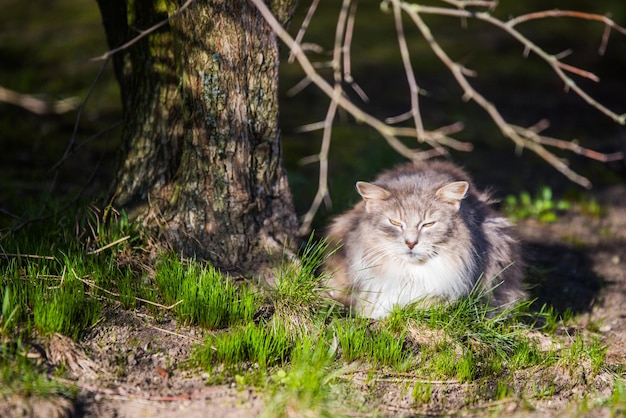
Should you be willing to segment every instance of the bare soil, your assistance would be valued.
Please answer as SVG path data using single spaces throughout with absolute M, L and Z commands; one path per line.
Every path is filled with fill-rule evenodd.
M 184 367 L 193 345 L 203 342 L 204 330 L 181 326 L 168 317 L 155 318 L 139 312 L 112 307 L 79 345 L 60 335 L 45 343 L 46 359 L 52 366 L 65 366 L 69 380 L 79 388 L 78 400 L 75 404 L 65 399 L 5 399 L 0 405 L 4 416 L 167 417 L 249 417 L 262 415 L 264 408 L 263 396 L 252 389 L 241 390 L 233 385 L 206 386 L 208 375 L 200 370 Z M 626 305 L 626 186 L 615 186 L 595 195 L 603 211 L 602 217 L 592 217 L 575 207 L 550 225 L 530 220 L 519 222 L 519 233 L 525 243 L 532 294 L 541 303 L 548 303 L 563 311 L 568 308 L 576 314 L 576 327 L 598 336 L 608 345 L 607 362 L 610 366 L 622 365 L 626 360 L 626 315 L 622 307 Z M 558 366 L 525 370 L 512 378 L 517 395 L 498 402 L 481 400 L 481 394 L 492 388 L 453 381 L 432 382 L 430 401 L 416 404 L 413 391 L 426 383 L 412 377 L 378 375 L 373 379 L 365 373 L 354 373 L 343 376 L 352 389 L 352 403 L 364 406 L 359 415 L 372 416 L 428 416 L 446 414 L 479 416 L 490 413 L 529 417 L 580 416 L 580 403 L 585 396 L 592 401 L 610 396 L 615 376 L 608 372 L 592 373 L 589 365 L 583 363 L 565 368 Z M 542 397 L 524 395 L 536 390 L 541 381 L 553 384 L 553 393 Z M 610 409 L 595 405 L 588 416 L 609 416 Z M 537 332 L 537 342 L 550 346 L 550 340 Z

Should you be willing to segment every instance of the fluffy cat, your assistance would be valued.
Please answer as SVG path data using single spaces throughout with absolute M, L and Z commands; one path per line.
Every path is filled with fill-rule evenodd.
M 502 306 L 524 298 L 521 282 L 523 272 L 519 244 L 509 235 L 510 223 L 490 207 L 489 196 L 476 190 L 465 172 L 451 163 L 443 161 L 404 164 L 381 174 L 373 183 L 357 182 L 356 187 L 363 200 L 352 209 L 336 218 L 330 227 L 327 234 L 330 241 L 342 245 L 326 260 L 325 269 L 331 278 L 327 283 L 332 297 L 361 315 L 372 318 L 384 318 L 396 305 L 403 306 L 420 301 L 427 303 L 438 301 L 450 302 L 469 294 L 477 284 L 491 306 Z

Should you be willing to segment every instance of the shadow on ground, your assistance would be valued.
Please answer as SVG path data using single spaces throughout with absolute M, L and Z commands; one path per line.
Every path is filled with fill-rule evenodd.
M 539 308 L 544 305 L 552 306 L 561 314 L 569 310 L 572 314 L 589 313 L 603 286 L 603 279 L 594 273 L 592 260 L 587 256 L 585 248 L 575 249 L 562 244 L 544 244 L 537 242 L 527 242 L 524 246 L 524 251 L 528 268 L 527 273 L 527 281 L 530 297 L 536 299 L 535 306 Z

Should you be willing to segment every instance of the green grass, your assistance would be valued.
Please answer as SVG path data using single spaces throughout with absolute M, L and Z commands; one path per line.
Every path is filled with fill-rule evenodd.
M 210 266 L 203 266 L 193 261 L 183 263 L 179 258 L 172 254 L 165 254 L 157 261 L 154 278 L 155 283 L 166 304 L 171 305 L 178 304 L 175 312 L 182 321 L 189 324 L 193 324 L 212 329 L 222 328 L 239 324 L 249 323 L 259 309 L 263 298 L 248 285 L 237 286 L 230 277 L 226 277 Z
M 58 382 L 54 379 L 49 377 L 47 372 L 46 367 L 33 361 L 26 356 L 25 348 L 20 341 L 13 343 L 4 343 L 0 344 L 0 397 L 5 396 L 17 395 L 24 398 L 35 397 L 40 397 L 44 398 L 56 396 L 74 397 L 76 393 L 75 389 L 67 384 Z
M 322 293 L 327 290 L 323 286 L 323 277 L 318 277 L 316 273 L 322 265 L 326 256 L 334 251 L 325 240 L 314 243 L 312 234 L 308 241 L 297 254 L 297 260 L 289 260 L 287 255 L 275 269 L 275 281 L 269 292 L 270 297 L 276 315 L 285 319 L 290 319 L 294 326 L 311 326 L 314 316 L 325 312 L 329 314 L 337 305 L 322 297 Z
M 614 386 L 612 393 L 610 397 L 603 402 L 609 408 L 611 416 L 615 417 L 622 416 L 626 413 L 626 384 L 623 379 L 617 379 Z
M 394 366 L 400 370 L 404 370 L 405 366 L 404 362 L 407 360 L 407 354 L 403 349 L 406 338 L 404 329 L 398 332 L 390 331 L 382 327 L 371 327 L 369 321 L 358 318 L 350 318 L 335 320 L 333 328 L 338 339 L 341 350 L 341 356 L 343 360 L 350 362 L 358 360 L 368 362 L 377 367 Z
M 102 307 L 100 303 L 85 293 L 83 283 L 74 278 L 66 278 L 58 288 L 51 289 L 44 285 L 40 285 L 32 296 L 33 303 L 33 321 L 36 331 L 40 334 L 45 336 L 57 333 L 66 335 L 74 339 L 78 339 L 80 333 L 95 323 L 101 316 Z
M 196 352 L 195 357 L 199 364 L 210 370 L 216 365 L 222 365 L 233 373 L 241 371 L 251 363 L 257 365 L 261 372 L 268 372 L 269 367 L 284 364 L 293 348 L 293 342 L 284 327 L 277 324 L 267 324 L 259 325 L 252 323 L 247 325 L 235 328 L 225 333 L 210 336 L 204 345 Z
M 328 345 L 325 338 L 314 339 L 309 336 L 299 341 L 292 350 L 290 364 L 285 368 L 279 368 L 270 376 L 269 385 L 270 402 L 266 410 L 266 416 L 272 417 L 279 416 L 303 416 L 332 417 L 336 416 L 339 407 L 336 397 L 333 392 L 333 385 L 342 371 L 335 363 L 335 351 L 332 345 Z
M 551 368 L 568 369 L 572 376 L 584 375 L 588 381 L 606 369 L 606 346 L 598 339 L 584 332 L 559 338 L 571 318 L 548 307 L 535 311 L 530 301 L 500 312 L 484 305 L 476 294 L 450 305 L 398 308 L 380 322 L 351 316 L 324 297 L 323 277 L 317 275 L 326 255 L 331 251 L 326 243 L 309 240 L 298 254 L 298 260 L 286 260 L 275 267 L 275 287 L 263 289 L 248 282 L 238 282 L 205 264 L 166 252 L 150 263 L 141 262 L 142 231 L 122 214 L 81 209 L 53 214 L 49 222 L 35 223 L 3 238 L 4 259 L 0 289 L 0 342 L 3 348 L 27 345 L 30 339 L 61 333 L 78 341 L 112 307 L 144 311 L 157 317 L 169 316 L 184 324 L 205 329 L 205 341 L 197 345 L 189 359 L 180 359 L 187 367 L 207 370 L 210 383 L 230 383 L 242 388 L 254 387 L 264 395 L 268 416 L 288 415 L 335 416 L 364 409 L 356 400 L 363 394 L 350 383 L 354 373 L 365 372 L 372 391 L 389 377 L 404 380 L 404 391 L 420 409 L 444 396 L 446 383 L 467 385 L 467 398 L 494 401 L 510 398 L 533 400 L 548 398 L 559 389 L 548 378 Z M 1 385 L 6 388 L 18 380 L 17 393 L 72 394 L 71 389 L 46 377 L 39 365 L 30 362 L 22 354 L 0 355 Z M 611 400 L 605 400 L 615 411 L 622 407 L 617 382 Z M 556 342 L 550 347 L 541 349 L 535 336 Z

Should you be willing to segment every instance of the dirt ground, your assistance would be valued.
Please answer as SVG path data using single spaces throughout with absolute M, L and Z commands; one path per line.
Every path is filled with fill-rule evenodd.
M 173 319 L 153 317 L 112 307 L 87 337 L 77 345 L 63 337 L 54 338 L 46 347 L 47 360 L 52 364 L 66 364 L 70 378 L 79 388 L 78 403 L 73 404 L 63 399 L 25 403 L 19 400 L 5 402 L 5 416 L 161 417 L 250 417 L 263 415 L 264 398 L 253 390 L 242 390 L 230 385 L 206 386 L 208 374 L 179 367 L 187 359 L 193 344 L 203 341 L 203 330 L 178 326 Z M 601 217 L 590 217 L 575 207 L 552 224 L 543 224 L 530 220 L 519 222 L 519 233 L 525 244 L 528 263 L 534 271 L 548 270 L 550 274 L 536 275 L 547 279 L 532 284 L 531 293 L 540 303 L 547 302 L 562 310 L 569 308 L 576 314 L 578 326 L 596 330 L 608 346 L 607 361 L 610 365 L 626 362 L 626 314 L 623 309 L 626 304 L 626 186 L 614 186 L 595 195 L 604 213 Z M 611 394 L 613 376 L 603 372 L 588 380 L 585 365 L 580 365 L 576 377 L 555 367 L 526 371 L 513 379 L 522 391 L 533 381 L 548 380 L 555 382 L 555 393 L 532 404 L 513 398 L 495 403 L 468 401 L 468 393 L 480 394 L 480 388 L 452 381 L 436 383 L 429 406 L 416 405 L 408 387 L 417 383 L 414 378 L 380 377 L 373 381 L 363 374 L 355 373 L 344 377 L 362 398 L 354 400 L 372 413 L 356 415 L 403 416 L 448 414 L 458 412 L 462 415 L 481 416 L 486 412 L 526 417 L 573 416 L 578 410 L 576 406 L 587 390 L 593 390 L 598 397 Z M 595 408 L 591 416 L 609 416 L 609 409 Z

